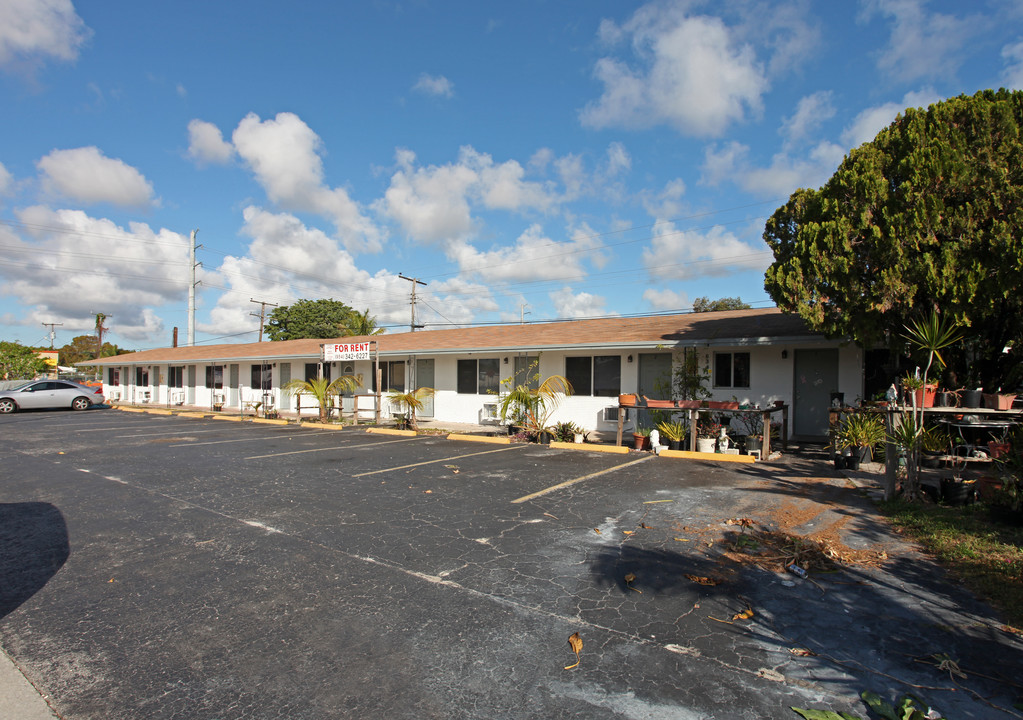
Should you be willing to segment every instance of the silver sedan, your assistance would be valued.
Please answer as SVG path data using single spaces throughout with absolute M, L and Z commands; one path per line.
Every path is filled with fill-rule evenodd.
M 65 380 L 36 380 L 8 390 L 0 391 L 0 414 L 12 413 L 18 410 L 56 408 L 70 408 L 76 410 L 85 410 L 94 405 L 102 405 L 105 401 L 101 386 L 92 387 Z

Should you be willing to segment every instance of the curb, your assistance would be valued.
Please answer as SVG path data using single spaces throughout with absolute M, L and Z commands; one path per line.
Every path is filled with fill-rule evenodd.
M 498 444 L 507 445 L 511 444 L 511 439 L 504 437 L 486 436 L 452 433 L 447 435 L 447 439 L 452 440 L 456 440 L 494 444 Z
M 406 437 L 415 437 L 419 434 L 415 431 L 386 428 L 379 428 L 371 427 L 364 430 L 368 434 L 373 434 L 392 435 Z
M 552 441 L 549 446 L 556 449 L 584 451 L 617 454 L 627 454 L 630 452 L 629 448 L 622 446 L 589 444 L 585 443 L 572 443 L 556 441 Z
M 689 451 L 675 450 L 661 450 L 660 457 L 683 459 L 699 460 L 746 464 L 752 464 L 756 462 L 755 457 L 751 455 L 737 455 L 714 453 L 705 453 Z

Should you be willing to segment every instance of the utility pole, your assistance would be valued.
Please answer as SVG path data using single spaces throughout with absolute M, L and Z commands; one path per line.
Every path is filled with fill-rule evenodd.
M 196 279 L 196 268 L 203 263 L 196 263 L 196 251 L 199 246 L 196 245 L 196 237 L 198 229 L 191 231 L 190 238 L 190 276 L 188 302 L 187 344 L 192 347 L 195 343 L 195 288 L 198 283 Z
M 49 327 L 50 329 L 49 333 L 50 343 L 50 350 L 54 349 L 54 341 L 55 337 L 54 326 L 63 326 L 63 323 L 40 323 L 45 327 Z
M 524 315 L 529 313 L 525 313 L 524 308 L 528 306 L 528 303 L 520 303 L 520 324 L 524 324 Z
M 425 286 L 428 284 L 421 281 L 417 278 L 412 278 L 399 274 L 399 278 L 405 280 L 412 282 L 411 305 L 411 314 L 410 331 L 413 332 L 418 328 L 423 328 L 424 325 L 416 323 L 416 284 Z
M 259 317 L 260 324 L 259 331 L 258 341 L 262 343 L 265 317 L 265 309 L 267 306 L 278 307 L 278 304 L 270 303 L 266 301 L 261 301 L 249 298 L 251 303 L 259 303 L 261 306 L 259 313 L 250 313 L 251 316 L 255 317 Z

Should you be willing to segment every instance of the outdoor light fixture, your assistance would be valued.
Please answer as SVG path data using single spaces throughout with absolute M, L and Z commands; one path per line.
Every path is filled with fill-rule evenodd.
M 633 357 L 630 353 L 630 355 L 628 355 L 627 360 L 628 363 L 632 363 L 633 361 Z
M 504 359 L 504 364 L 508 364 L 509 363 L 509 359 L 510 358 L 506 357 Z
M 782 360 L 783 359 L 787 359 L 788 355 L 787 349 L 783 349 L 781 353 Z

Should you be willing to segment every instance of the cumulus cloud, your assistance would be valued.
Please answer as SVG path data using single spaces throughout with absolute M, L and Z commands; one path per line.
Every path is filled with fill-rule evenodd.
M 688 136 L 718 136 L 731 124 L 760 113 L 762 96 L 769 87 L 765 72 L 751 45 L 738 41 L 733 31 L 719 18 L 707 16 L 687 16 L 671 8 L 660 10 L 653 6 L 645 6 L 620 28 L 607 21 L 601 25 L 601 34 L 607 39 L 630 39 L 636 55 L 633 63 L 610 57 L 600 58 L 593 72 L 604 88 L 602 96 L 581 110 L 580 118 L 584 125 L 597 128 L 620 127 L 639 129 L 665 124 Z
M 831 118 L 836 114 L 836 110 L 832 103 L 832 91 L 821 91 L 805 97 L 800 100 L 793 115 L 784 120 L 781 130 L 787 144 L 796 143 L 813 134 L 823 122 Z
M 243 212 L 244 223 L 240 232 L 250 240 L 245 256 L 228 255 L 216 269 L 217 282 L 226 283 L 231 291 L 222 294 L 210 314 L 210 322 L 199 326 L 200 331 L 223 335 L 257 330 L 252 322 L 250 298 L 254 296 L 281 305 L 289 304 L 300 298 L 336 298 L 355 308 L 386 305 L 389 281 L 395 298 L 401 297 L 398 279 L 384 274 L 375 277 L 356 267 L 352 255 L 339 245 L 339 240 L 315 228 L 309 228 L 291 214 L 270 212 L 250 205 Z
M 140 172 L 121 160 L 107 157 L 96 147 L 90 146 L 68 150 L 55 150 L 38 161 L 37 166 L 42 176 L 42 185 L 45 190 L 82 203 L 100 203 L 105 202 L 126 207 L 142 207 L 152 203 L 153 187 Z
M 887 46 L 878 54 L 877 67 L 899 81 L 911 81 L 923 78 L 944 78 L 955 73 L 964 59 L 964 49 L 968 48 L 974 37 L 984 30 L 982 21 L 975 17 L 958 17 L 948 14 L 927 11 L 925 0 L 871 0 L 865 3 L 862 16 L 865 21 L 879 14 L 891 20 L 890 38 Z
M 719 276 L 742 271 L 763 271 L 770 264 L 771 254 L 761 242 L 755 247 L 743 242 L 732 233 L 717 225 L 706 232 L 677 230 L 671 222 L 657 224 L 655 236 L 648 248 L 644 250 L 642 260 L 652 277 L 663 280 L 686 280 L 698 277 Z
M 1022 41 L 1013 44 L 1007 45 L 1001 50 L 1001 57 L 1006 61 L 1006 65 L 1002 72 L 1001 76 L 1004 86 L 1010 89 L 1023 90 L 1023 39 Z
M 557 318 L 582 318 L 598 316 L 617 315 L 618 313 L 608 312 L 605 308 L 606 301 L 604 297 L 585 292 L 575 292 L 567 286 L 557 291 L 549 293 L 549 297 L 554 306 Z
M 13 191 L 14 183 L 13 177 L 3 164 L 0 162 L 0 198 L 8 195 Z
M 851 123 L 842 133 L 842 142 L 850 149 L 872 140 L 883 129 L 893 122 L 897 116 L 909 107 L 926 107 L 942 98 L 932 89 L 927 88 L 922 90 L 907 93 L 900 102 L 892 102 L 868 108 L 858 113 Z
M 653 310 L 657 311 L 674 310 L 681 310 L 691 308 L 692 304 L 688 296 L 685 292 L 677 292 L 667 289 L 661 289 L 647 288 L 643 294 L 643 299 L 647 301 Z
M 652 217 L 675 217 L 683 213 L 682 199 L 686 191 L 686 185 L 682 179 L 676 178 L 665 185 L 663 189 L 658 192 L 642 193 L 642 202 L 645 210 Z
M 227 164 L 234 155 L 234 148 L 231 143 L 225 141 L 220 130 L 214 124 L 196 119 L 194 119 L 188 123 L 189 143 L 188 155 L 201 165 L 206 164 Z
M 727 180 L 748 192 L 764 197 L 786 196 L 800 187 L 816 187 L 822 185 L 833 173 L 844 156 L 844 148 L 833 143 L 823 141 L 809 147 L 805 157 L 794 157 L 785 151 L 775 154 L 768 166 L 758 167 L 752 163 L 748 147 L 736 142 L 731 142 L 720 148 L 713 146 L 706 149 L 701 182 L 714 185 Z
M 180 301 L 186 295 L 189 279 L 189 238 L 165 229 L 154 230 L 144 223 L 133 223 L 124 228 L 107 219 L 95 218 L 76 210 L 57 210 L 36 206 L 20 211 L 17 219 L 30 229 L 5 237 L 7 263 L 0 267 L 0 293 L 14 297 L 29 310 L 26 314 L 26 322 L 36 323 L 60 318 L 65 330 L 88 332 L 94 325 L 94 312 L 102 312 L 112 317 L 108 325 L 121 338 L 165 342 L 156 309 Z
M 438 166 L 417 166 L 415 154 L 408 150 L 399 150 L 396 158 L 398 167 L 383 198 L 374 206 L 378 211 L 396 221 L 408 236 L 427 242 L 457 244 L 465 240 L 476 228 L 471 211 L 474 205 L 490 210 L 521 212 L 532 210 L 546 212 L 560 201 L 551 184 L 527 180 L 526 171 L 517 161 L 495 162 L 491 156 L 467 146 L 461 148 L 456 162 Z
M 451 248 L 449 252 L 457 262 L 462 272 L 480 277 L 489 282 L 510 282 L 526 280 L 547 280 L 574 277 L 581 279 L 586 275 L 584 260 L 598 267 L 602 266 L 605 259 L 599 251 L 599 241 L 589 228 L 581 228 L 575 231 L 568 242 L 557 242 L 546 236 L 539 225 L 534 224 L 519 236 L 513 244 L 482 252 L 466 242 Z
M 4 0 L 0 5 L 3 20 L 0 24 L 0 67 L 9 67 L 22 62 L 37 64 L 48 58 L 71 62 L 77 58 L 81 47 L 91 37 L 91 31 L 77 14 L 70 0 Z
M 352 251 L 377 252 L 382 248 L 383 234 L 363 212 L 359 204 L 352 200 L 343 188 L 331 188 L 325 185 L 321 155 L 323 143 L 313 130 L 294 113 L 279 113 L 275 118 L 264 121 L 251 112 L 239 124 L 231 137 L 235 150 L 253 172 L 270 200 L 285 210 L 314 212 L 330 218 L 346 248 Z
M 412 90 L 425 94 L 438 97 L 449 98 L 453 97 L 454 93 L 454 84 L 447 78 L 443 76 L 436 76 L 426 73 L 422 73 L 414 85 Z

